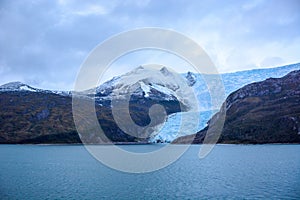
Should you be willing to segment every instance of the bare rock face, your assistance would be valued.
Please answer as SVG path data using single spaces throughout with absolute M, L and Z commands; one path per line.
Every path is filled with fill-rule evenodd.
M 212 118 L 217 118 L 222 112 L 226 112 L 225 121 L 221 136 L 218 141 L 218 143 L 275 143 L 300 143 L 300 70 L 296 70 L 281 78 L 270 78 L 264 81 L 250 84 L 230 94 L 222 106 L 221 110 Z M 207 127 L 196 134 L 179 138 L 177 138 L 173 143 L 186 143 L 190 142 L 197 143 L 202 143 L 207 133 L 208 128 L 213 128 L 217 122 L 210 120 Z
M 188 72 L 185 77 L 189 86 L 193 86 L 196 82 L 196 78 L 195 74 L 191 73 L 193 72 Z

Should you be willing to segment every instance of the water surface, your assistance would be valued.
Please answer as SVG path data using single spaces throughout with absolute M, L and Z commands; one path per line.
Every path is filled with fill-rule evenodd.
M 213 151 L 204 159 L 200 160 L 198 156 L 200 145 L 194 145 L 177 161 L 164 169 L 150 173 L 142 174 L 132 174 L 120 172 L 109 168 L 101 164 L 88 153 L 82 145 L 67 145 L 63 146 L 49 145 L 0 145 L 0 199 L 98 199 L 102 198 L 113 199 L 194 199 L 204 198 L 231 199 L 273 199 L 277 198 L 284 199 L 300 199 L 300 145 L 217 145 Z M 162 147 L 158 145 L 132 145 L 121 147 L 131 150 L 142 152 Z

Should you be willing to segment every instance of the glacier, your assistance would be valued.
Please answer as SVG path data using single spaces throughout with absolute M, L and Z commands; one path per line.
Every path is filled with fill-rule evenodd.
M 205 127 L 208 121 L 218 110 L 218 108 L 213 108 L 211 102 L 209 91 L 203 77 L 204 75 L 191 72 L 188 72 L 181 75 L 186 78 L 189 84 L 193 89 L 199 103 L 199 108 L 198 115 L 201 116 L 197 127 L 192 127 L 186 126 L 181 129 L 187 130 L 183 132 L 179 130 L 181 115 L 189 115 L 184 113 L 175 113 L 169 116 L 163 126 L 158 132 L 159 133 L 150 139 L 151 142 L 172 142 L 176 137 L 186 135 L 193 134 L 199 131 Z M 279 78 L 283 76 L 292 71 L 300 69 L 300 63 L 295 63 L 297 64 L 293 64 L 279 67 L 262 69 L 257 69 L 228 73 L 220 74 L 224 85 L 225 91 L 225 98 L 221 100 L 225 102 L 225 99 L 229 94 L 242 87 L 250 83 L 262 81 L 269 78 Z

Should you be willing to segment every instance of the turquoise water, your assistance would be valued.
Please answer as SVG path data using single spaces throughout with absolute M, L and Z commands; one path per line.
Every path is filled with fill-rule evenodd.
M 216 199 L 300 199 L 300 145 L 217 145 L 211 153 L 204 159 L 200 160 L 198 156 L 200 145 L 194 145 L 177 161 L 164 169 L 150 173 L 142 174 L 129 174 L 113 170 L 101 164 L 90 155 L 83 146 L 65 146 L 15 145 L 0 145 L 0 199 L 100 199 L 104 198 L 111 199 Z M 162 147 L 158 145 L 137 145 L 133 146 L 122 146 L 125 148 L 141 152 Z

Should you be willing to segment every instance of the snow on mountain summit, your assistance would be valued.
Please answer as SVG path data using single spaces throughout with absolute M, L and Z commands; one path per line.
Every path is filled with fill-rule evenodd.
M 24 83 L 17 81 L 15 82 L 10 82 L 0 86 L 0 92 L 36 92 L 47 93 L 51 93 L 60 95 L 65 96 L 70 96 L 72 92 L 70 91 L 62 91 L 46 90 L 35 88 Z
M 0 91 L 28 91 L 35 92 L 39 90 L 28 85 L 21 82 L 11 82 L 6 84 L 5 84 L 1 86 L 0 87 Z
M 153 99 L 173 100 L 177 100 L 187 107 L 194 108 L 195 104 L 195 101 L 191 100 L 190 96 L 193 95 L 193 89 L 187 83 L 185 78 L 180 74 L 176 73 L 172 71 L 166 67 L 161 67 L 160 69 L 150 66 L 140 66 L 127 73 L 116 78 L 106 82 L 96 89 L 96 96 L 104 98 L 122 99 L 126 98 L 130 95 Z

